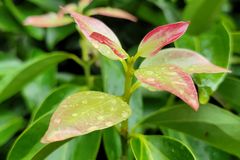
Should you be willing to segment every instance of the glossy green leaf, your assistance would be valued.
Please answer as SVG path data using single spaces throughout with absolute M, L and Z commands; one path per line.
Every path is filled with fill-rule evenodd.
M 183 15 L 184 20 L 188 20 L 192 23 L 191 24 L 189 27 L 189 33 L 194 34 L 199 34 L 205 31 L 211 27 L 208 26 L 211 26 L 216 18 L 217 18 L 219 12 L 220 12 L 222 4 L 223 4 L 224 0 L 210 0 L 212 1 L 206 0 L 201 0 L 195 1 L 193 0 L 188 2 L 184 10 Z
M 14 160 L 18 159 L 25 160 L 34 159 L 38 159 L 39 156 L 44 157 L 51 153 L 54 150 L 64 143 L 65 142 L 59 142 L 47 145 L 45 144 L 40 143 L 40 140 L 46 130 L 48 126 L 49 121 L 52 114 L 52 110 L 46 114 L 30 125 L 17 139 L 14 143 L 10 151 L 9 151 L 7 159 L 10 160 Z
M 42 103 L 37 109 L 34 114 L 32 118 L 32 121 L 34 121 L 36 120 L 43 115 L 53 109 L 56 108 L 59 103 L 65 98 L 71 94 L 76 92 L 80 90 L 80 87 L 75 85 L 65 85 L 56 89 L 46 97 L 46 98 Z
M 164 49 L 162 50 L 156 55 L 152 57 L 146 58 L 142 63 L 140 67 L 142 68 L 147 67 L 153 67 L 160 66 L 164 64 L 168 64 L 175 65 L 181 68 L 187 73 L 191 74 L 196 73 L 214 73 L 229 72 L 228 70 L 217 66 L 211 63 L 205 58 L 198 53 L 187 49 L 174 48 L 170 48 L 168 49 Z
M 6 6 L 11 12 L 18 21 L 18 22 L 22 24 L 25 18 L 31 15 L 31 14 L 38 13 L 39 15 L 40 11 L 40 10 L 27 3 L 24 5 L 20 6 L 16 6 L 13 2 L 12 0 L 4 0 Z M 44 30 L 40 28 L 31 27 L 29 26 L 30 27 L 25 27 L 25 29 L 30 36 L 39 40 L 43 39 L 44 34 Z M 29 12 L 30 11 L 32 12 Z
M 135 71 L 135 74 L 137 78 L 143 85 L 144 86 L 151 89 L 168 91 L 169 92 L 179 97 L 180 98 L 195 110 L 197 110 L 199 106 L 198 102 L 198 98 L 196 90 L 194 84 L 190 75 L 186 73 L 180 68 L 174 65 L 169 65 L 165 64 L 160 66 L 155 67 L 151 67 L 141 68 Z
M 45 160 L 57 160 L 61 159 L 66 160 L 76 160 L 80 159 L 85 160 L 95 160 L 97 156 L 100 145 L 101 139 L 101 132 L 99 131 L 97 131 L 92 133 L 75 138 L 65 144 L 59 148 L 47 157 Z
M 128 104 L 118 97 L 101 92 L 93 91 L 83 91 L 85 92 L 80 92 L 72 95 L 65 99 L 59 106 L 53 115 L 51 119 L 49 127 L 47 131 L 41 141 L 43 143 L 49 143 L 62 140 L 73 137 L 86 134 L 96 130 L 99 130 L 107 128 L 117 124 L 127 119 L 131 115 L 131 110 Z
M 237 156 L 240 157 L 240 151 L 239 153 L 240 143 L 240 139 L 238 135 L 240 134 L 240 128 L 238 127 L 240 124 L 240 118 L 230 112 L 215 106 L 211 104 L 202 105 L 197 112 L 195 112 L 189 108 L 183 105 L 174 107 L 164 108 L 150 115 L 144 119 L 141 123 L 146 125 L 164 127 L 174 129 L 183 132 L 200 139 L 222 150 Z
M 196 51 L 201 54 L 205 57 L 212 63 L 216 65 L 221 67 L 226 68 L 228 67 L 229 59 L 230 53 L 231 55 L 230 43 L 230 39 L 229 34 L 225 27 L 221 24 L 215 24 L 209 31 L 202 34 L 194 37 L 186 34 L 180 39 L 176 42 L 175 43 L 176 47 L 187 48 Z M 199 99 L 200 103 L 207 103 L 211 95 L 217 88 L 219 84 L 223 81 L 225 75 L 224 73 L 221 73 L 217 74 L 199 74 L 194 76 L 194 79 L 198 86 Z
M 24 119 L 20 116 L 12 112 L 8 111 L 1 110 L 0 117 L 0 146 L 1 146 L 7 142 L 14 134 L 24 126 Z
M 56 44 L 64 39 L 75 31 L 75 26 L 72 24 L 70 25 L 54 28 L 47 28 L 46 33 L 46 43 L 48 48 L 52 50 Z
M 121 137 L 119 133 L 115 127 L 110 127 L 112 128 L 108 128 L 104 130 L 103 131 L 103 139 L 104 147 L 108 160 L 119 160 L 121 158 L 122 154 L 122 148 Z
M 224 81 L 221 84 L 217 90 L 213 95 L 215 99 L 219 102 L 225 107 L 234 109 L 240 112 L 240 105 L 239 101 L 240 89 L 240 80 L 236 78 L 232 77 L 226 77 Z
M 2 77 L 8 74 L 10 74 L 16 70 L 16 69 L 20 67 L 22 63 L 19 59 L 7 58 L 6 59 L 0 60 L 0 77 Z
M 53 53 L 45 56 L 41 56 L 24 64 L 22 67 L 17 70 L 12 74 L 6 76 L 2 79 L 0 89 L 0 102 L 1 102 L 7 99 L 15 94 L 22 89 L 22 87 L 32 80 L 36 76 L 50 67 L 59 63 L 67 59 L 67 58 L 71 58 L 69 54 L 62 53 L 56 52 L 58 53 Z
M 194 156 L 191 152 L 185 145 L 178 141 L 169 137 L 156 135 L 148 136 L 141 135 L 137 135 L 136 137 L 131 138 L 130 144 L 136 160 L 182 160 L 183 156 L 185 160 L 195 160 Z
M 232 42 L 233 42 L 232 45 L 233 52 L 240 53 L 240 45 L 239 47 L 240 41 L 240 32 L 233 32 L 232 34 L 231 32 Z
M 163 131 L 165 136 L 166 135 L 172 137 L 176 139 L 177 139 L 183 143 L 192 151 L 196 158 L 196 160 L 229 160 L 231 159 L 231 155 L 212 146 L 200 140 L 178 131 L 170 129 L 164 129 Z

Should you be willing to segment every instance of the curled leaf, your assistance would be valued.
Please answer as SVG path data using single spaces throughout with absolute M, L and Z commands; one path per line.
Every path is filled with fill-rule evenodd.
M 121 47 L 121 45 L 117 37 L 109 27 L 108 27 L 102 22 L 95 18 L 90 17 L 79 14 L 80 13 L 65 11 L 71 14 L 78 26 L 80 30 L 84 35 L 92 44 L 95 48 L 99 50 L 100 53 L 106 56 L 111 59 L 116 60 L 120 59 L 119 58 L 112 50 L 112 49 L 107 46 L 103 45 L 99 46 L 99 42 L 90 37 L 90 35 L 94 32 L 96 32 L 102 35 L 103 35 L 120 47 Z
M 158 27 L 149 32 L 143 39 L 140 44 L 138 49 L 138 53 L 143 57 L 147 57 L 152 56 L 158 53 L 162 47 L 175 41 L 178 39 L 184 34 L 188 27 L 189 23 L 190 22 L 179 22 L 177 23 L 169 24 L 161 26 Z
M 102 92 L 90 91 L 86 91 L 84 92 L 80 92 L 68 97 L 63 101 L 54 113 L 52 117 L 47 131 L 41 141 L 43 143 L 49 143 L 62 140 L 76 136 L 86 134 L 94 131 L 99 130 L 113 126 L 120 122 L 126 120 L 130 116 L 131 112 L 129 105 L 120 98 L 115 96 L 110 95 Z
M 172 65 L 165 64 L 160 66 L 154 67 L 141 68 L 135 71 L 135 74 L 138 80 L 147 86 L 149 86 L 152 88 L 159 90 L 164 90 L 169 92 L 179 97 L 180 98 L 195 110 L 197 110 L 199 106 L 198 102 L 198 98 L 195 86 L 190 75 L 186 73 L 180 68 L 176 66 Z
M 125 59 L 129 56 L 128 55 L 125 51 L 124 49 L 114 42 L 105 36 L 99 33 L 95 32 L 94 32 L 89 36 L 93 39 L 96 40 L 99 44 L 98 49 L 101 50 L 101 51 L 105 56 L 109 57 L 113 54 L 111 53 L 107 50 L 105 50 L 106 48 L 106 46 L 110 48 L 113 52 L 116 55 L 121 59 Z
M 94 15 L 101 15 L 111 17 L 124 19 L 129 20 L 135 22 L 137 21 L 137 18 L 131 14 L 123 10 L 115 8 L 107 7 L 99 7 L 101 8 L 96 8 L 89 10 L 87 14 L 91 16 Z
M 24 25 L 29 25 L 37 27 L 45 28 L 50 27 L 55 27 L 67 25 L 67 24 L 72 23 L 72 19 L 70 17 L 66 17 L 61 15 L 59 15 L 55 13 L 51 12 L 52 13 L 43 14 L 45 15 L 33 16 L 27 17 L 24 22 Z
M 198 53 L 188 49 L 172 48 L 168 48 L 170 49 L 165 49 L 160 51 L 157 55 L 148 58 L 143 61 L 141 65 L 141 68 L 153 66 L 160 66 L 163 64 L 168 64 L 175 65 L 181 68 L 186 72 L 190 74 L 195 73 L 213 73 L 230 72 L 230 71 L 224 68 L 220 67 L 217 66 L 208 61 L 208 60 Z

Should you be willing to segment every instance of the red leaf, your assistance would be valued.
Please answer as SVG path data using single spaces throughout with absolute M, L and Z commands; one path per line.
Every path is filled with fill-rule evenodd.
M 119 18 L 125 19 L 135 22 L 137 21 L 137 18 L 131 14 L 123 10 L 115 8 L 105 7 L 101 7 L 103 8 L 96 8 L 92 9 L 87 13 L 90 15 L 101 15 L 110 17 Z
M 175 41 L 181 37 L 184 34 L 188 27 L 189 23 L 190 22 L 179 22 L 177 23 L 176 23 L 160 26 L 156 28 L 151 31 L 144 37 L 139 46 L 138 51 L 142 57 L 145 57 L 152 56 L 158 53 L 162 47 Z
M 164 90 L 169 92 L 179 97 L 180 98 L 195 110 L 197 110 L 199 106 L 197 93 L 193 82 L 191 76 L 183 71 L 182 70 L 182 69 L 178 67 L 173 65 L 169 65 L 165 64 L 157 67 L 153 67 L 141 68 L 135 71 L 135 76 L 136 74 L 137 79 L 145 85 L 149 86 L 152 88 L 159 90 Z

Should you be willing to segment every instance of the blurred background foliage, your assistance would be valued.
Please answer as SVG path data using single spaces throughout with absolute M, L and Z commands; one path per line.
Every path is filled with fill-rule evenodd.
M 24 20 L 28 16 L 57 11 L 59 6 L 78 1 L 64 0 L 0 0 L 0 78 L 1 82 L 0 91 L 0 159 L 4 159 L 16 139 L 30 123 L 32 116 L 38 108 L 42 108 L 45 114 L 44 105 L 54 106 L 67 95 L 76 91 L 76 86 L 81 86 L 79 90 L 86 87 L 83 70 L 71 60 L 64 61 L 60 59 L 50 65 L 44 67 L 43 60 L 36 64 L 33 60 L 37 57 L 62 51 L 81 56 L 81 49 L 79 45 L 79 35 L 73 23 L 62 27 L 45 29 L 22 25 Z M 174 47 L 189 48 L 202 54 L 217 65 L 230 68 L 233 72 L 228 75 L 223 74 L 209 75 L 205 74 L 193 76 L 198 87 L 200 102 L 204 104 L 210 102 L 238 116 L 240 112 L 240 0 L 95 0 L 87 7 L 92 8 L 106 6 L 120 8 L 129 12 L 139 18 L 136 23 L 125 20 L 99 16 L 94 16 L 107 24 L 118 36 L 123 46 L 130 54 L 134 54 L 137 49 L 139 43 L 145 34 L 156 26 L 183 20 L 192 21 L 187 33 L 175 43 L 167 47 Z M 176 138 L 188 145 L 199 160 L 223 160 L 238 159 L 240 152 L 240 147 L 231 152 L 229 148 L 223 146 L 225 142 L 213 144 L 209 142 L 213 147 L 206 143 L 181 132 L 163 128 L 143 130 L 147 134 L 165 134 Z M 123 74 L 119 63 L 101 57 L 91 69 L 94 81 L 94 90 L 103 90 L 112 94 L 119 95 L 123 92 Z M 162 107 L 171 106 L 183 102 L 166 92 L 157 92 L 151 93 L 143 89 L 136 92 L 131 100 L 131 105 L 135 114 L 130 119 L 130 127 L 134 125 L 141 117 L 157 110 Z M 86 143 L 82 137 L 72 142 L 67 146 L 65 145 L 51 154 L 47 159 L 58 159 L 64 151 L 66 159 L 73 159 L 82 153 L 77 152 L 75 144 L 81 145 Z M 29 155 L 33 154 L 35 158 L 41 159 L 39 155 L 43 153 L 48 155 L 51 151 L 37 151 L 29 147 L 28 143 L 40 143 L 31 138 L 38 132 L 45 131 L 36 125 L 36 130 L 26 136 L 25 141 L 18 142 L 26 144 L 25 152 L 19 151 L 13 151 L 16 159 L 22 159 L 17 154 Z M 100 145 L 99 134 L 94 132 L 89 145 L 98 141 L 102 152 L 98 153 L 92 149 L 95 154 L 99 159 L 109 157 L 104 152 L 109 144 Z M 114 130 L 109 129 L 104 132 L 103 140 L 107 141 L 109 137 L 104 135 L 114 135 Z M 49 117 L 47 114 L 45 118 L 39 120 L 47 126 Z M 33 66 L 32 71 L 24 72 L 23 67 Z M 6 85 L 7 77 L 16 77 Z M 236 143 L 240 143 L 239 137 Z M 20 73 L 18 68 L 23 69 Z

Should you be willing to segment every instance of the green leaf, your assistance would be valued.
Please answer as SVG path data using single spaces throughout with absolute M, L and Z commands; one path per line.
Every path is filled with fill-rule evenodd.
M 92 160 L 96 159 L 98 151 L 100 146 L 101 138 L 101 132 L 99 131 L 97 131 L 86 135 L 75 138 L 65 144 L 59 148 L 47 157 L 45 160 L 57 160 L 61 159 L 68 160 L 76 160 L 80 159 L 85 160 Z
M 0 77 L 6 76 L 7 74 L 11 74 L 15 69 L 20 67 L 22 63 L 19 59 L 11 58 L 6 58 L 2 60 L 0 60 Z
M 236 78 L 232 77 L 226 77 L 224 81 L 221 84 L 218 89 L 213 95 L 215 99 L 219 102 L 225 107 L 234 109 L 239 112 L 240 112 L 240 105 L 239 101 L 240 89 L 240 80 Z
M 0 89 L 0 102 L 1 102 L 9 98 L 15 94 L 19 91 L 29 82 L 35 77 L 42 72 L 54 65 L 56 65 L 62 61 L 66 60 L 67 58 L 71 58 L 71 55 L 57 52 L 58 53 L 53 53 L 45 56 L 41 56 L 24 64 L 22 67 L 17 70 L 12 74 L 6 76 L 2 79 Z
M 17 131 L 23 127 L 24 123 L 24 119 L 15 113 L 9 111 L 5 111 L 1 110 L 0 117 L 0 138 L 1 136 L 0 142 L 0 146 L 1 146 L 7 142 Z
M 179 97 L 180 98 L 195 110 L 197 110 L 199 106 L 198 101 L 197 93 L 194 84 L 190 75 L 186 73 L 180 68 L 174 65 L 163 64 L 163 65 L 155 67 L 151 67 L 141 68 L 135 71 L 135 74 L 138 80 L 142 83 L 144 87 L 148 88 L 151 90 L 162 90 L 167 91 Z
M 185 145 L 178 141 L 169 137 L 156 135 L 157 136 L 150 136 L 138 135 L 135 137 L 131 138 L 130 144 L 136 160 L 182 160 L 183 156 L 185 160 L 195 160 L 194 156 L 191 152 Z
M 55 108 L 56 108 L 59 103 L 65 98 L 71 94 L 76 92 L 80 90 L 79 86 L 73 85 L 65 85 L 56 89 L 46 97 L 46 98 L 42 103 L 37 109 L 35 113 L 32 118 L 32 121 L 34 121 L 46 113 Z
M 118 97 L 101 92 L 93 91 L 83 91 L 85 92 L 80 92 L 72 95 L 65 99 L 59 106 L 53 115 L 51 119 L 50 124 L 48 130 L 45 134 L 41 141 L 41 142 L 45 143 L 49 143 L 62 140 L 73 137 L 86 134 L 96 130 L 99 130 L 107 128 L 117 124 L 127 119 L 131 115 L 131 110 L 128 104 Z
M 60 6 L 63 6 L 64 4 L 64 0 L 26 0 L 32 3 L 45 10 L 50 11 L 58 11 Z
M 59 142 L 48 145 L 40 143 L 40 140 L 47 128 L 49 123 L 50 118 L 52 114 L 52 110 L 46 114 L 30 125 L 17 139 L 14 143 L 10 151 L 9 151 L 7 159 L 10 160 L 14 160 L 19 159 L 24 160 L 35 159 L 35 156 L 39 156 L 44 157 L 51 153 L 54 150 L 64 143 L 65 142 Z
M 206 0 L 202 0 L 194 1 L 194 0 L 188 2 L 185 9 L 184 8 L 183 17 L 184 20 L 188 20 L 192 23 L 191 24 L 189 27 L 188 32 L 195 35 L 198 34 L 199 34 L 209 29 L 209 26 L 211 26 L 219 14 L 218 13 L 220 12 L 222 4 L 223 4 L 224 0 L 210 0 L 212 1 Z
M 240 157 L 240 151 L 239 153 L 240 143 L 240 139 L 238 135 L 240 134 L 240 128 L 238 127 L 240 124 L 240 118 L 232 113 L 220 108 L 210 104 L 205 105 L 201 105 L 198 111 L 199 112 L 195 112 L 189 108 L 183 105 L 175 107 L 168 108 L 164 108 L 150 115 L 143 120 L 141 124 L 163 127 L 174 129 L 188 134 L 200 139 L 222 150 L 237 156 Z
M 212 63 L 218 66 L 220 66 L 224 68 L 227 68 L 229 63 L 229 57 L 231 53 L 230 44 L 230 39 L 229 34 L 225 27 L 221 24 L 215 24 L 209 31 L 202 34 L 194 37 L 186 34 L 180 39 L 176 42 L 175 43 L 176 47 L 184 48 L 188 48 L 197 52 L 201 54 L 205 57 Z M 223 81 L 225 75 L 224 73 L 221 73 L 217 74 L 199 74 L 194 76 L 195 79 L 194 79 L 198 86 L 199 99 L 200 103 L 207 103 L 209 99 L 212 94 L 217 88 L 219 84 Z
M 66 25 L 68 26 L 64 26 L 55 28 L 47 28 L 46 37 L 46 43 L 48 48 L 52 50 L 57 43 L 64 39 L 75 31 L 75 26 L 73 25 Z
M 119 133 L 115 127 L 110 127 L 112 128 L 108 128 L 104 130 L 103 131 L 103 139 L 104 147 L 108 160 L 119 160 L 121 158 L 122 154 L 122 148 L 121 137 Z
M 22 24 L 25 18 L 33 14 L 40 13 L 40 10 L 37 8 L 27 3 L 21 6 L 19 5 L 16 7 L 12 0 L 4 0 L 5 3 L 7 8 L 10 10 L 13 15 L 18 21 L 18 22 Z M 44 30 L 40 28 L 31 27 L 29 26 L 30 27 L 25 27 L 26 30 L 29 35 L 38 40 L 42 40 L 44 35 Z
M 233 52 L 240 53 L 240 48 L 239 44 L 240 42 L 240 32 L 233 32 L 232 34 L 231 32 L 232 42 L 233 42 L 232 45 Z

